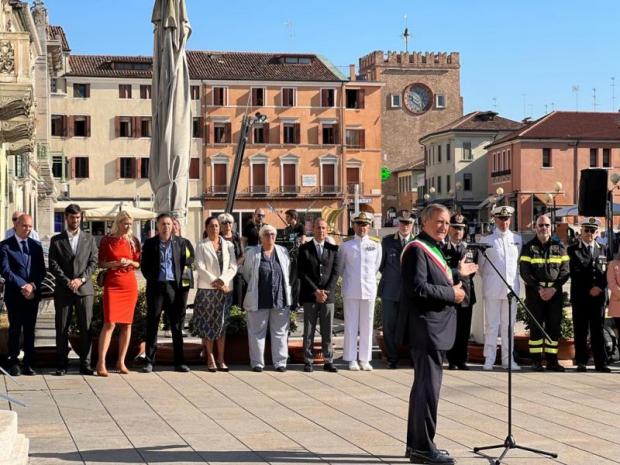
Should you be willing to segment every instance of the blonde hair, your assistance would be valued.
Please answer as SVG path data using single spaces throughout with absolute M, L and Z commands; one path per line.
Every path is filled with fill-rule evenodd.
M 128 212 L 122 209 L 116 216 L 113 224 L 111 230 L 111 234 L 118 237 L 122 237 L 120 228 L 120 224 L 123 220 L 128 219 L 133 223 L 134 219 L 132 215 Z M 129 228 L 129 230 L 125 236 L 130 243 L 132 250 L 136 248 L 136 241 L 133 234 L 133 230 Z

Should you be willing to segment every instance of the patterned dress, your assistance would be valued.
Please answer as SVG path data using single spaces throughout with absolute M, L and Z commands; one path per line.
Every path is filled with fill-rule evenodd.
M 220 290 L 214 289 L 198 289 L 196 295 L 194 303 L 194 310 L 191 325 L 193 335 L 204 339 L 215 340 L 225 335 L 230 308 L 232 304 L 232 293 L 225 293 Z M 222 246 L 217 251 L 217 255 L 220 271 L 222 272 L 223 267 Z

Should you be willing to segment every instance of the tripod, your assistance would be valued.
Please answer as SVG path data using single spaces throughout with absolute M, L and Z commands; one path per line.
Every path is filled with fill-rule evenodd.
M 502 444 L 493 445 L 473 448 L 473 453 L 478 453 L 483 450 L 495 449 L 504 447 L 504 449 L 498 458 L 493 461 L 494 465 L 500 465 L 502 460 L 511 449 L 520 449 L 554 458 L 558 457 L 557 453 L 549 452 L 523 446 L 517 444 L 512 433 L 512 375 L 513 353 L 513 338 L 512 307 L 511 302 L 513 297 L 520 303 L 530 317 L 530 321 L 535 324 L 547 340 L 551 340 L 548 335 L 537 320 L 533 316 L 531 312 L 519 297 L 492 261 L 486 254 L 486 250 L 482 248 L 481 253 L 506 286 L 508 290 L 508 322 L 509 326 L 508 331 L 509 336 L 508 341 L 509 362 L 508 363 L 508 408 L 507 406 L 508 418 L 507 423 L 508 429 L 507 436 Z

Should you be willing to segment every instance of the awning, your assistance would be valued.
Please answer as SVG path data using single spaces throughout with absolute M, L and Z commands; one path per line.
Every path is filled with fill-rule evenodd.
M 474 209 L 480 209 L 488 206 L 490 202 L 490 198 L 488 196 L 485 200 L 476 205 Z M 504 195 L 498 197 L 494 197 L 496 203 L 499 203 L 504 197 Z

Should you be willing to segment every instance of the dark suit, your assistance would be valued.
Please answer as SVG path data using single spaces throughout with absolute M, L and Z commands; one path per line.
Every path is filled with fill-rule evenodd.
M 580 241 L 568 247 L 571 284 L 570 297 L 571 297 L 576 357 L 576 363 L 586 365 L 589 358 L 587 347 L 588 329 L 590 333 L 591 347 L 596 368 L 601 368 L 607 364 L 603 335 L 603 330 L 607 281 L 606 276 L 606 250 L 594 241 L 592 254 L 581 240 Z M 593 287 L 599 287 L 603 291 L 599 296 L 593 297 L 589 293 Z
M 388 361 L 394 364 L 398 362 L 398 345 L 396 342 L 396 333 L 400 303 L 400 296 L 402 284 L 401 271 L 401 262 L 400 257 L 404 246 L 399 232 L 385 236 L 382 240 L 382 258 L 379 270 L 381 273 L 381 277 L 378 289 L 378 293 L 381 298 L 383 312 L 382 323 L 384 339 L 386 347 Z M 414 236 L 410 235 L 405 240 L 405 244 L 412 240 Z
M 88 368 L 90 364 L 90 357 L 91 339 L 90 328 L 93 312 L 94 287 L 91 278 L 97 267 L 98 252 L 95 240 L 90 234 L 80 230 L 76 252 L 72 250 L 67 231 L 65 231 L 51 238 L 49 253 L 49 268 L 56 282 L 54 297 L 57 356 L 57 369 L 67 370 L 67 338 L 73 312 L 75 308 L 80 335 L 80 363 L 82 368 Z M 74 293 L 69 287 L 70 281 L 77 278 L 82 279 L 83 283 Z
M 467 363 L 469 337 L 471 332 L 472 309 L 476 302 L 473 275 L 460 279 L 465 293 L 465 298 L 461 303 L 456 305 L 457 311 L 457 325 L 455 341 L 453 346 L 447 353 L 447 359 L 450 364 L 459 365 Z M 449 266 L 457 269 L 460 261 L 466 256 L 466 263 L 478 263 L 478 252 L 473 249 L 468 249 L 465 242 L 455 245 L 449 241 L 443 246 L 443 251 Z
M 300 284 L 300 301 L 304 308 L 304 357 L 305 363 L 312 363 L 314 357 L 312 348 L 317 319 L 317 314 L 319 319 L 321 334 L 323 355 L 327 364 L 333 362 L 332 332 L 336 284 L 338 279 L 338 246 L 324 242 L 322 254 L 319 258 L 315 240 L 303 244 L 299 247 L 297 268 Z M 316 290 L 328 290 L 328 297 L 325 303 L 318 303 L 314 294 Z
M 436 450 L 433 440 L 435 435 L 437 416 L 437 409 L 442 378 L 442 362 L 445 351 L 451 348 L 454 342 L 456 331 L 456 323 L 455 296 L 451 281 L 447 274 L 413 241 L 406 246 L 402 258 L 401 274 L 403 283 L 401 294 L 399 320 L 407 323 L 399 326 L 399 332 L 407 331 L 415 373 L 414 381 L 410 396 L 407 441 L 407 447 L 423 451 L 431 451 Z M 441 246 L 423 231 L 417 238 L 438 248 Z M 450 269 L 452 281 L 456 282 L 457 274 Z
M 27 253 L 23 253 L 17 235 L 0 242 L 0 268 L 2 276 L 5 280 L 4 300 L 7 308 L 10 327 L 9 326 L 8 356 L 11 364 L 16 364 L 18 360 L 20 335 L 23 327 L 24 337 L 24 351 L 23 366 L 31 366 L 34 349 L 35 328 L 40 297 L 41 284 L 46 274 L 43 250 L 39 243 L 30 238 L 26 239 L 28 249 Z M 29 282 L 35 285 L 35 295 L 33 299 L 29 300 L 23 297 L 20 289 Z
M 141 271 L 147 282 L 146 291 L 147 315 L 146 358 L 148 363 L 154 364 L 157 347 L 157 334 L 162 311 L 166 313 L 169 321 L 172 334 L 174 354 L 174 365 L 178 366 L 184 363 L 183 348 L 183 336 L 182 332 L 185 319 L 187 299 L 191 283 L 183 280 L 183 271 L 193 262 L 194 252 L 190 242 L 186 239 L 175 236 L 171 237 L 173 273 L 175 279 L 168 281 L 159 281 L 160 265 L 160 240 L 159 235 L 146 240 L 142 249 L 141 262 Z

